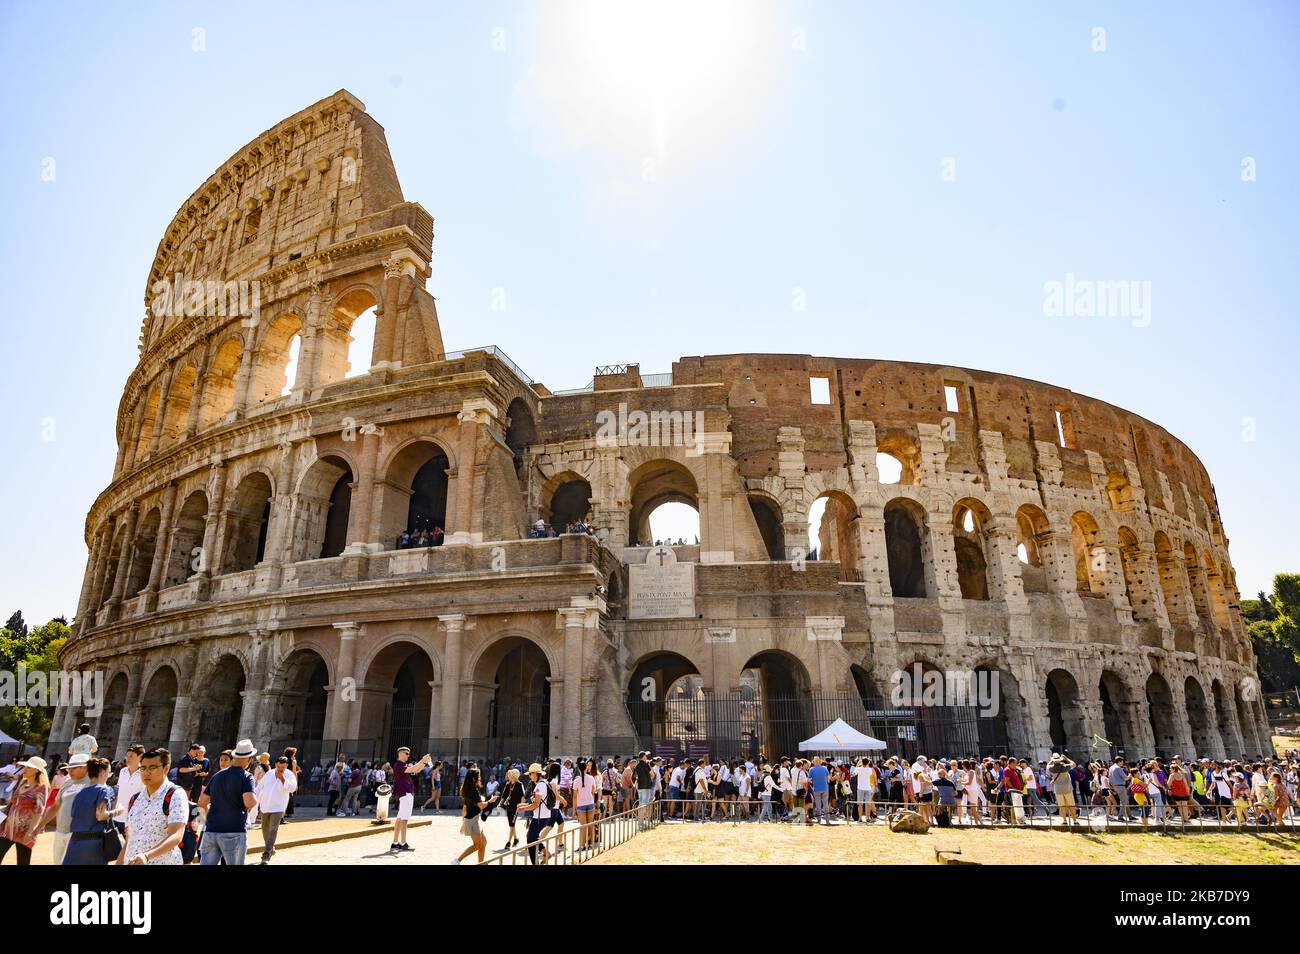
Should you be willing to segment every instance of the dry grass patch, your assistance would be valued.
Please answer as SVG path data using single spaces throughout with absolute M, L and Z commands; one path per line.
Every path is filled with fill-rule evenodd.
M 922 836 L 890 833 L 885 826 L 719 825 L 664 824 L 592 860 L 591 864 L 655 865 L 662 864 L 935 864 L 935 849 L 961 849 L 961 859 L 989 864 L 1300 864 L 1300 837 L 1270 833 L 1185 835 L 1068 833 L 1014 829 L 984 830 L 937 830 Z

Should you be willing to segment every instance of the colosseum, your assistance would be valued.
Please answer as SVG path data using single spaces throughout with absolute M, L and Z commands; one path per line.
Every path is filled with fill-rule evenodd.
M 184 203 L 163 236 L 148 275 L 138 361 L 119 400 L 115 473 L 85 519 L 89 556 L 64 668 L 103 671 L 106 699 L 90 720 L 103 749 L 121 755 L 129 741 L 219 749 L 244 736 L 271 750 L 296 744 L 307 757 L 389 757 L 401 742 L 446 757 L 634 752 L 782 754 L 838 716 L 909 754 L 1117 752 L 1221 756 L 1265 751 L 1269 737 L 1215 494 L 1205 468 L 1182 442 L 1148 419 L 1057 386 L 996 373 L 907 362 L 769 354 L 680 357 L 668 374 L 642 375 L 636 363 L 597 368 L 586 388 L 552 392 L 493 345 L 448 351 L 430 291 L 433 217 L 403 195 L 381 126 L 342 90 L 280 122 L 235 153 Z M 927 705 L 894 692 L 897 672 L 997 674 L 995 706 Z M 663 504 L 686 504 L 698 514 L 698 537 L 653 540 L 649 516 Z M 348 359 L 355 323 L 369 315 L 375 327 L 368 362 Z M 58 709 L 49 748 L 63 751 L 83 711 Z

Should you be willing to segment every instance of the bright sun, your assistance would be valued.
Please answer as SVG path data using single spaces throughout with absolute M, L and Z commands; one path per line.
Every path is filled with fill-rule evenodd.
M 543 5 L 541 57 L 524 78 L 520 91 L 528 106 L 544 107 L 551 129 L 542 134 L 559 137 L 553 147 L 564 150 L 599 150 L 618 160 L 676 162 L 724 142 L 761 115 L 785 35 L 779 30 L 774 6 L 764 0 L 715 0 L 706 4 L 669 0 L 652 3 L 631 3 L 618 0 L 574 0 Z

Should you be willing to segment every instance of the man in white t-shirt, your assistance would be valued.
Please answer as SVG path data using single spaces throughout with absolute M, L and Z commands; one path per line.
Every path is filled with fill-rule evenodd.
M 547 805 L 549 796 L 553 802 L 542 766 L 538 763 L 534 763 L 528 768 L 527 776 L 535 783 L 530 802 L 520 806 L 520 812 L 532 812 L 527 834 L 527 847 L 530 863 L 537 865 L 540 851 L 541 861 L 545 861 L 545 848 L 539 844 L 541 832 L 551 825 L 551 808 Z
M 79 725 L 78 734 L 70 743 L 68 749 L 69 757 L 81 754 L 88 756 L 94 755 L 98 748 L 97 740 L 90 734 L 90 726 L 87 722 Z
M 783 758 L 781 764 L 777 779 L 778 787 L 780 789 L 783 808 L 782 821 L 788 821 L 792 811 L 794 802 L 793 774 L 789 758 Z
M 870 764 L 866 758 L 862 758 L 853 770 L 855 781 L 858 821 L 863 822 L 869 819 L 874 819 L 874 797 L 877 781 L 875 769 Z
M 113 823 L 118 826 L 120 831 L 125 832 L 125 819 L 126 811 L 132 797 L 143 790 L 144 786 L 140 771 L 140 762 L 145 750 L 143 744 L 135 743 L 128 747 L 124 764 L 117 775 L 115 806 L 123 811 Z

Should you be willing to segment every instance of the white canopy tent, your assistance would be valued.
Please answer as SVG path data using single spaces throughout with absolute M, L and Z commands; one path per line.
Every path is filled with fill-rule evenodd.
M 883 750 L 887 748 L 886 743 L 860 732 L 849 725 L 842 719 L 837 718 L 833 723 L 821 732 L 799 744 L 799 751 L 830 752 L 858 752 Z

